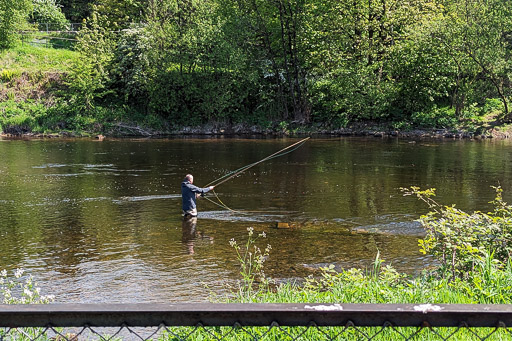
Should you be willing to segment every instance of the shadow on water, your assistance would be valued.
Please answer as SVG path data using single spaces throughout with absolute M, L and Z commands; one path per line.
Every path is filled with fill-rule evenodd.
M 494 195 L 490 186 L 500 183 L 509 202 L 511 194 L 507 192 L 512 178 L 512 149 L 509 141 L 421 141 L 413 144 L 408 141 L 389 139 L 339 138 L 310 140 L 299 150 L 261 164 L 218 187 L 216 191 L 224 204 L 235 211 L 226 210 L 206 200 L 198 200 L 199 216 L 195 221 L 182 221 L 180 183 L 186 173 L 195 174 L 195 184 L 202 185 L 286 147 L 298 139 L 186 139 L 156 140 L 106 140 L 101 142 L 85 140 L 1 140 L 0 148 L 0 269 L 11 270 L 21 266 L 35 276 L 46 291 L 56 295 L 59 302 L 92 302 L 205 301 L 210 292 L 224 293 L 226 283 L 237 279 L 239 270 L 234 252 L 228 241 L 233 238 L 240 242 L 246 240 L 248 226 L 266 234 L 268 238 L 259 241 L 263 249 L 268 242 L 273 247 L 265 273 L 281 280 L 294 279 L 317 273 L 320 267 L 333 264 L 339 269 L 355 266 L 368 268 L 379 250 L 382 258 L 402 271 L 414 274 L 432 263 L 418 252 L 417 240 L 424 233 L 415 219 L 428 210 L 421 202 L 401 195 L 399 188 L 408 186 L 437 187 L 439 202 L 456 205 L 463 210 L 486 210 Z

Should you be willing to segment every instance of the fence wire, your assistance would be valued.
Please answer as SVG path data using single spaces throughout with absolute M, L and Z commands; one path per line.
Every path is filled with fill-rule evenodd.
M 227 341 L 232 340 L 340 340 L 512 340 L 512 328 L 503 324 L 494 328 L 482 328 L 472 327 L 462 321 L 458 327 L 396 327 L 390 321 L 379 327 L 359 327 L 349 321 L 346 325 L 337 327 L 318 326 L 313 321 L 307 326 L 280 326 L 276 321 L 267 327 L 254 327 L 237 324 L 230 327 L 213 327 L 200 324 L 193 327 L 170 327 L 163 324 L 157 327 L 132 327 L 124 325 L 117 328 L 84 326 L 80 328 L 62 328 L 50 326 L 43 328 L 0 328 L 0 341 L 22 340 L 47 341 L 45 340 L 64 341 L 95 340 L 113 341 L 122 340 L 170 340 L 174 341 L 219 340 Z

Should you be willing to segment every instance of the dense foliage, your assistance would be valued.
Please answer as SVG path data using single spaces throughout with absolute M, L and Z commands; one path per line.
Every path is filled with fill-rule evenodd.
M 22 29 L 32 8 L 32 4 L 30 0 L 0 0 L 0 49 L 3 49 L 11 47 L 16 43 L 19 38 L 19 30 Z
M 30 22 L 41 23 L 41 27 L 45 24 L 49 25 L 50 29 L 55 30 L 65 30 L 67 26 L 68 21 L 65 16 L 61 9 L 56 0 L 33 0 L 33 10 L 30 16 Z
M 98 76 L 105 89 L 114 91 L 106 98 L 102 95 L 92 98 L 95 105 L 116 102 L 137 107 L 140 111 L 156 113 L 170 121 L 182 124 L 200 124 L 210 120 L 266 124 L 270 122 L 291 121 L 302 123 L 317 122 L 337 126 L 360 120 L 407 122 L 422 126 L 448 126 L 492 112 L 497 119 L 509 121 L 509 112 L 511 57 L 512 3 L 500 0 L 392 1 L 388 0 L 372 1 L 237 0 L 189 0 L 125 1 L 123 6 L 116 2 L 100 0 L 89 26 L 122 30 L 106 40 L 100 30 L 83 35 L 82 44 L 95 45 L 94 51 L 111 50 L 112 58 L 107 61 L 102 57 L 102 74 Z M 101 56 L 87 52 L 92 60 Z
M 497 264 L 512 264 L 512 207 L 502 200 L 502 188 L 496 187 L 496 197 L 492 202 L 494 208 L 492 212 L 487 213 L 479 212 L 467 213 L 453 206 L 442 206 L 433 199 L 435 193 L 435 189 L 421 190 L 415 186 L 404 190 L 407 195 L 414 195 L 428 204 L 432 211 L 419 219 L 426 231 L 426 237 L 419 242 L 421 253 L 430 254 L 436 257 L 440 265 L 439 270 L 442 275 L 453 280 L 457 278 L 465 278 L 473 272 L 476 265 L 490 256 Z
M 249 123 L 267 127 L 280 124 L 284 126 L 316 123 L 321 126 L 340 127 L 359 121 L 391 123 L 394 128 L 423 127 L 452 128 L 460 125 L 469 130 L 488 121 L 489 125 L 511 122 L 510 98 L 512 89 L 512 2 L 502 0 L 415 0 L 406 2 L 393 0 L 312 0 L 61 0 L 62 11 L 53 13 L 59 22 L 63 11 L 71 22 L 87 18 L 76 48 L 83 56 L 70 75 L 70 90 L 60 103 L 66 112 L 93 117 L 100 111 L 127 108 L 144 115 L 155 115 L 172 125 L 198 125 L 213 121 L 223 124 Z M 0 42 L 4 47 L 12 44 L 20 19 L 29 14 L 30 0 L 1 1 L 0 14 L 9 18 L 0 29 Z M 43 4 L 58 4 L 53 0 L 33 0 L 38 14 Z

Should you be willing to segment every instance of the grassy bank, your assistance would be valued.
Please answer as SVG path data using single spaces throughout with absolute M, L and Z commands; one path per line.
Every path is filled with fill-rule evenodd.
M 74 62 L 80 57 L 76 52 L 68 50 L 36 47 L 25 44 L 12 49 L 0 51 L 0 130 L 7 133 L 20 134 L 33 131 L 40 132 L 51 130 L 53 128 L 47 125 L 54 113 L 50 110 L 57 104 L 60 96 L 59 92 L 64 90 L 66 77 Z
M 53 72 L 64 73 L 69 71 L 76 60 L 80 57 L 77 52 L 65 49 L 58 49 L 32 46 L 27 44 L 23 44 L 7 50 L 0 50 L 0 70 L 2 70 L 2 75 L 12 73 L 19 75 L 23 73 L 33 74 L 38 73 Z M 2 76 L 2 83 L 7 80 Z

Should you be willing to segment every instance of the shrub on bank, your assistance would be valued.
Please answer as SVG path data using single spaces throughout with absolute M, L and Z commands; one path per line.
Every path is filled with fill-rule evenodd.
M 8 100 L 0 103 L 0 131 L 10 134 L 20 134 L 39 130 L 38 119 L 39 117 L 45 115 L 46 109 L 41 103 L 37 103 L 31 100 L 29 100 L 22 102 L 17 102 L 13 100 Z
M 425 230 L 427 236 L 419 241 L 420 253 L 433 255 L 440 264 L 437 273 L 441 276 L 453 279 L 460 278 L 465 279 L 473 273 L 476 266 L 486 258 L 491 258 L 496 265 L 510 264 L 512 253 L 512 207 L 503 201 L 501 187 L 494 187 L 497 197 L 492 201 L 493 211 L 487 213 L 479 212 L 468 213 L 458 209 L 454 206 L 444 206 L 436 202 L 433 198 L 435 194 L 435 189 L 420 190 L 417 186 L 401 190 L 407 195 L 413 195 L 426 203 L 432 211 L 419 219 Z

